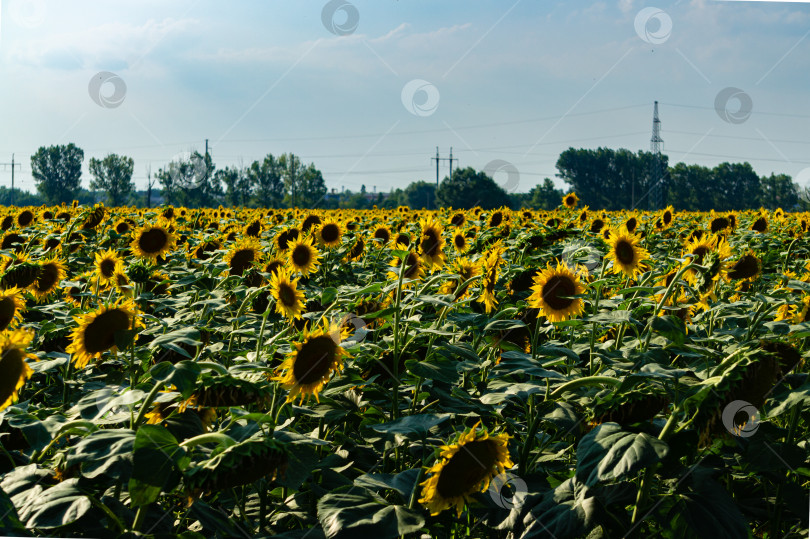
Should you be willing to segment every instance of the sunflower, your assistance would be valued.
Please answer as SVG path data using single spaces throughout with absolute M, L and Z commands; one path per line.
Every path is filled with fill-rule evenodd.
M 665 228 L 669 226 L 673 223 L 675 217 L 675 213 L 674 208 L 670 205 L 663 211 L 660 218 L 663 226 Z
M 761 272 L 761 262 L 752 251 L 749 250 L 749 252 L 742 256 L 735 262 L 731 266 L 728 270 L 727 274 L 729 278 L 734 280 L 745 279 L 752 281 L 756 279 Z
M 300 231 L 295 227 L 282 231 L 276 236 L 274 241 L 278 252 L 285 252 L 289 248 L 289 244 L 294 241 L 298 239 Z
M 486 254 L 481 263 L 481 269 L 483 277 L 481 294 L 477 301 L 484 304 L 487 315 L 495 308 L 498 302 L 495 297 L 495 291 L 498 278 L 498 268 L 501 257 L 501 252 L 497 249 L 493 249 Z
M 613 262 L 613 273 L 623 273 L 628 277 L 635 278 L 650 267 L 646 262 L 650 257 L 648 251 L 639 245 L 641 239 L 636 235 L 629 233 L 626 228 L 622 227 L 615 231 L 611 231 L 610 237 L 608 241 L 610 245 L 610 250 L 605 257 Z
M 313 246 L 311 237 L 298 240 L 289 245 L 289 256 L 288 261 L 291 267 L 305 276 L 316 271 L 320 263 L 320 256 L 318 250 Z
M 30 378 L 33 372 L 26 362 L 27 357 L 36 360 L 36 356 L 25 351 L 33 337 L 33 333 L 26 332 L 21 330 L 5 331 L 0 335 L 0 412 L 6 408 L 19 397 L 19 392 L 26 380 Z
M 422 231 L 419 244 L 419 250 L 422 258 L 428 268 L 437 267 L 441 267 L 445 262 L 445 256 L 443 252 L 444 242 L 442 235 L 443 231 L 441 226 L 437 221 L 433 220 L 430 221 L 424 220 L 420 223 Z
M 63 263 L 57 257 L 55 257 L 39 262 L 40 269 L 36 281 L 30 287 L 31 292 L 34 294 L 38 301 L 42 301 L 57 289 L 62 280 L 66 277 L 66 269 Z
M 463 257 L 456 258 L 451 267 L 451 273 L 454 273 L 457 277 L 451 279 L 444 283 L 440 289 L 440 293 L 445 294 L 453 294 L 458 299 L 465 297 L 468 293 L 469 284 L 464 284 L 470 279 L 480 276 L 481 272 L 480 265 Z
M 562 202 L 565 207 L 571 209 L 575 208 L 579 200 L 577 196 L 573 191 L 562 198 Z
M 112 281 L 114 285 L 118 292 L 127 297 L 132 297 L 133 293 L 133 288 L 129 278 L 124 271 L 116 271 L 113 276 Z
M 113 228 L 117 234 L 121 235 L 125 235 L 129 233 L 132 229 L 133 224 L 131 220 L 127 218 L 122 218 L 117 221 L 113 226 Z
M 559 262 L 554 269 L 550 263 L 534 279 L 533 294 L 528 297 L 530 307 L 540 309 L 545 316 L 552 322 L 561 322 L 584 311 L 584 304 L 581 298 L 571 297 L 583 294 L 585 289 L 581 283 L 578 275 L 574 273 L 565 265 Z
M 381 247 L 387 245 L 391 239 L 391 231 L 386 225 L 382 225 L 377 227 L 374 231 L 372 238 Z
M 16 328 L 22 321 L 22 314 L 26 311 L 25 301 L 21 290 L 17 287 L 13 287 L 5 290 L 0 290 L 0 331 Z
M 751 226 L 751 230 L 761 233 L 767 232 L 769 224 L 768 220 L 766 215 L 763 214 L 753 222 Z
M 27 242 L 27 238 L 15 232 L 7 232 L 0 240 L 0 249 L 5 250 L 13 249 L 15 252 L 19 252 L 23 250 L 24 245 L 23 244 Z
M 191 248 L 189 255 L 191 257 L 200 260 L 206 260 L 210 258 L 213 252 L 222 248 L 222 242 L 216 238 L 202 241 L 195 247 Z
M 711 280 L 717 280 L 722 279 L 726 276 L 725 260 L 730 257 L 731 251 L 727 242 L 722 238 L 713 234 L 703 234 L 699 239 L 696 237 L 687 244 L 684 250 L 683 256 L 693 255 L 693 262 L 699 265 L 703 265 L 708 261 L 707 256 L 711 253 L 715 253 L 718 259 L 713 262 L 710 272 Z M 689 269 L 685 277 L 690 283 L 695 284 L 698 277 L 698 272 L 694 269 Z
M 136 230 L 130 246 L 135 255 L 142 258 L 147 258 L 154 262 L 157 258 L 165 255 L 173 250 L 176 243 L 176 238 L 167 225 L 159 223 L 152 225 L 145 225 Z
M 780 306 L 777 311 L 777 315 L 774 321 L 788 321 L 793 324 L 799 324 L 808 321 L 807 316 L 810 309 L 810 295 L 803 295 L 802 300 L 800 305 L 790 305 L 788 304 Z
M 318 231 L 318 237 L 321 244 L 328 248 L 336 247 L 340 245 L 342 230 L 338 223 L 334 221 L 328 221 L 321 225 Z
M 263 225 L 261 219 L 255 219 L 244 227 L 243 232 L 245 236 L 257 238 L 261 236 L 263 229 Z
M 334 372 L 340 372 L 343 367 L 344 358 L 352 357 L 339 345 L 340 341 L 348 337 L 348 329 L 341 332 L 337 325 L 330 325 L 325 320 L 323 326 L 312 331 L 305 329 L 303 342 L 294 344 L 295 350 L 287 355 L 279 370 L 272 379 L 280 382 L 283 388 L 289 390 L 287 401 L 291 402 L 300 395 L 299 405 L 306 398 L 313 395 L 319 403 L 318 394 Z
M 455 443 L 441 446 L 437 461 L 425 472 L 431 476 L 419 485 L 423 487 L 419 502 L 425 506 L 434 517 L 444 510 L 455 506 L 459 517 L 465 503 L 471 500 L 470 496 L 478 492 L 483 492 L 487 490 L 493 478 L 513 466 L 507 446 L 509 437 L 506 433 L 491 436 L 486 429 L 478 430 L 480 420 L 472 429 L 461 434 Z
M 29 209 L 23 209 L 17 214 L 16 219 L 17 224 L 20 228 L 24 228 L 28 226 L 34 222 L 36 218 L 35 214 Z
M 410 251 L 406 257 L 403 272 L 403 279 L 410 280 L 418 280 L 422 278 L 424 274 L 424 267 L 422 261 L 418 255 L 412 251 Z M 389 264 L 394 268 L 399 269 L 403 261 L 399 257 L 395 257 Z M 398 280 L 399 274 L 393 271 L 386 273 L 389 280 Z
M 300 319 L 302 310 L 305 303 L 305 297 L 302 291 L 298 290 L 297 285 L 298 279 L 292 279 L 286 268 L 280 267 L 271 275 L 270 282 L 270 288 L 272 296 L 276 299 L 276 311 L 287 319 Z
M 453 246 L 458 253 L 462 253 L 466 252 L 469 248 L 469 243 L 465 234 L 461 231 L 457 231 L 454 235 L 452 240 Z
M 74 318 L 78 325 L 71 335 L 71 342 L 66 351 L 72 355 L 76 368 L 84 368 L 92 358 L 100 358 L 103 352 L 110 350 L 114 353 L 117 352 L 116 335 L 126 330 L 133 329 L 138 325 L 136 306 L 132 300 L 119 301 L 115 303 L 103 305 L 95 311 L 83 314 Z
M 226 255 L 224 261 L 229 265 L 229 275 L 236 275 L 240 276 L 255 263 L 260 262 L 261 250 L 261 246 L 258 240 L 249 237 L 238 240 L 231 248 Z
M 97 253 L 95 256 L 95 260 L 94 264 L 96 269 L 96 275 L 100 284 L 105 285 L 112 283 L 113 277 L 116 272 L 123 272 L 123 261 L 117 256 L 115 251 L 111 249 L 103 253 Z

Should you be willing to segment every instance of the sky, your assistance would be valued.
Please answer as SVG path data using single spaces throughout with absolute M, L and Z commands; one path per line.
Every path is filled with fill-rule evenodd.
M 549 176 L 563 189 L 554 163 L 568 147 L 650 150 L 654 101 L 658 101 L 664 152 L 672 165 L 679 162 L 714 166 L 722 162 L 749 162 L 761 176 L 784 172 L 803 187 L 810 183 L 810 3 L 701 0 L 657 1 L 612 0 L 600 2 L 515 0 L 337 0 L 255 1 L 163 0 L 115 1 L 0 0 L 0 163 L 19 162 L 14 186 L 33 192 L 30 157 L 41 146 L 74 143 L 85 151 L 83 186 L 89 186 L 88 160 L 116 153 L 134 158 L 136 188 L 145 189 L 148 174 L 193 151 L 205 152 L 205 140 L 217 168 L 246 165 L 267 155 L 291 152 L 322 170 L 328 188 L 387 192 L 418 180 L 436 180 L 436 151 L 447 159 L 452 147 L 453 165 L 487 171 L 510 192 L 526 192 Z M 0 165 L 0 185 L 11 185 L 11 167 Z M 440 177 L 448 175 L 448 159 L 440 161 Z

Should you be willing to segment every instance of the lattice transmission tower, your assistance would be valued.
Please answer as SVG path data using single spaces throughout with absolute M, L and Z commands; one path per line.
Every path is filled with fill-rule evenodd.
M 654 101 L 653 124 L 651 142 L 651 151 L 653 155 L 653 168 L 650 175 L 651 184 L 648 201 L 650 210 L 654 211 L 663 208 L 665 183 L 665 172 L 663 168 L 662 150 L 663 140 L 660 133 L 661 127 L 661 123 L 658 112 L 658 101 Z

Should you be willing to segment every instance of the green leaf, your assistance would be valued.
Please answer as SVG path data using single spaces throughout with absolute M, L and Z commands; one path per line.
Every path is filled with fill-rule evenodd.
M 327 306 L 333 303 L 337 297 L 338 293 L 337 289 L 333 287 L 327 287 L 322 291 L 321 296 L 321 303 L 323 306 Z
M 161 347 L 168 349 L 190 358 L 189 353 L 180 346 L 182 344 L 193 347 L 199 346 L 203 343 L 200 340 L 200 333 L 195 327 L 184 327 L 161 335 L 156 338 L 148 345 L 150 349 L 155 349 Z M 222 300 L 215 300 L 220 302 Z
M 684 344 L 686 337 L 686 327 L 684 321 L 679 317 L 671 315 L 663 315 L 653 319 L 652 329 L 661 335 L 674 342 L 679 346 Z
M 403 417 L 387 423 L 374 425 L 370 427 L 376 431 L 391 435 L 396 435 L 397 439 L 420 439 L 428 434 L 429 430 L 444 422 L 450 418 L 452 414 L 446 413 L 441 414 L 420 414 Z
M 80 465 L 82 475 L 88 478 L 95 478 L 103 474 L 117 480 L 128 480 L 132 469 L 132 452 L 135 440 L 135 432 L 128 429 L 99 430 L 82 439 L 67 452 L 66 467 Z
M 776 401 L 775 406 L 768 411 L 768 417 L 775 417 L 782 414 L 796 406 L 800 406 L 804 409 L 810 407 L 810 379 L 804 383 L 804 384 L 792 391 L 785 397 L 781 401 L 777 401 L 777 394 L 770 402 Z
M 421 511 L 415 511 L 400 505 L 388 505 L 385 501 L 366 490 L 352 487 L 346 492 L 334 492 L 327 494 L 320 499 L 317 506 L 317 515 L 327 538 L 373 537 L 377 539 L 391 539 L 418 531 L 424 526 L 425 520 Z
M 596 427 L 581 440 L 577 448 L 577 459 L 576 476 L 579 481 L 588 486 L 593 486 L 599 482 L 615 480 L 657 462 L 667 454 L 668 448 L 666 443 L 645 433 L 634 433 L 623 431 L 617 423 L 605 423 Z
M 166 385 L 174 385 L 186 398 L 194 388 L 198 377 L 201 371 L 200 367 L 193 361 L 184 360 L 175 364 L 165 361 L 156 365 L 150 370 L 150 374 L 154 379 L 162 382 Z
M 506 331 L 510 330 L 523 328 L 527 327 L 526 323 L 521 320 L 493 320 L 485 326 L 485 331 Z
M 412 469 L 396 474 L 365 474 L 355 479 L 354 483 L 359 486 L 367 488 L 371 490 L 378 489 L 389 489 L 397 491 L 407 502 L 413 489 L 419 473 L 419 469 Z
M 580 537 L 586 535 L 588 531 L 595 527 L 600 508 L 600 504 L 593 489 L 579 482 L 576 477 L 572 477 L 559 485 L 554 489 L 545 493 L 537 504 L 524 514 L 523 523 L 526 527 L 521 537 Z
M 82 493 L 78 486 L 79 479 L 71 478 L 43 491 L 33 499 L 32 503 L 21 509 L 20 518 L 26 522 L 26 526 L 30 528 L 41 528 L 48 529 L 61 527 L 75 522 L 91 509 L 92 505 L 86 495 Z
M 17 512 L 9 496 L 0 488 L 0 515 L 3 515 L 0 519 L 0 534 L 8 536 L 18 536 L 29 535 L 19 519 Z
M 176 486 L 180 478 L 180 472 L 187 467 L 190 461 L 184 449 L 179 446 L 177 440 L 163 427 L 155 425 L 144 425 L 138 429 L 135 439 L 133 453 L 133 472 L 129 483 L 130 493 L 134 506 L 141 506 L 155 501 L 162 490 L 170 491 Z

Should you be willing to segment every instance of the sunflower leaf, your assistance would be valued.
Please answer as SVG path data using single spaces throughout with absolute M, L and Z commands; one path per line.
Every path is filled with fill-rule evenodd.
M 600 482 L 618 479 L 657 462 L 667 454 L 668 448 L 666 443 L 645 433 L 635 433 L 623 431 L 617 423 L 605 423 L 596 427 L 581 440 L 577 448 L 577 459 L 576 476 L 579 481 L 588 486 L 593 486 Z
M 387 505 L 364 489 L 351 488 L 351 492 L 334 492 L 327 494 L 319 500 L 317 508 L 318 518 L 327 538 L 334 539 L 348 537 L 372 536 L 378 539 L 394 538 L 420 530 L 426 521 L 420 511 L 415 511 L 400 505 Z

